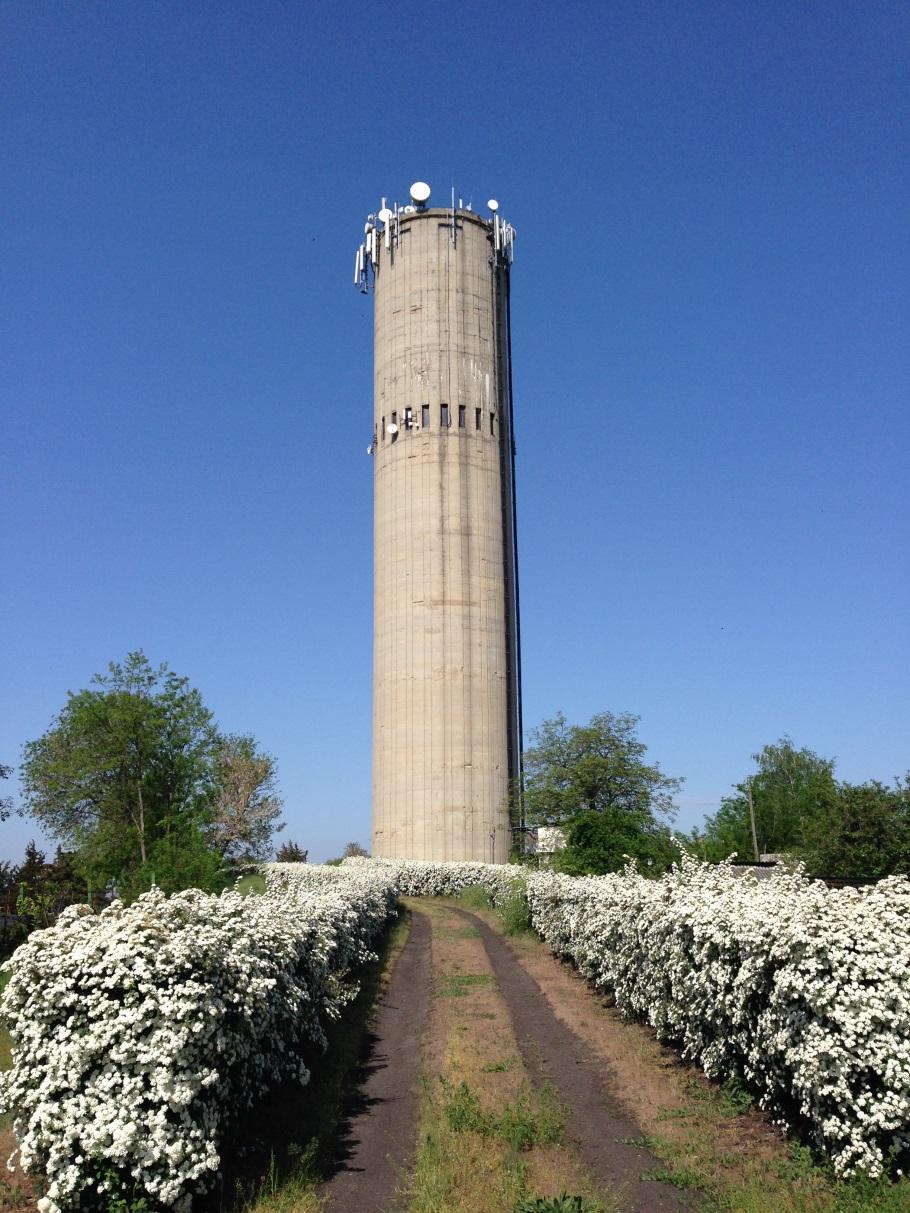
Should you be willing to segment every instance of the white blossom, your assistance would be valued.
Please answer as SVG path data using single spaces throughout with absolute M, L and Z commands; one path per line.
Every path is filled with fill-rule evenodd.
M 71 906 L 51 929 L 33 933 L 14 955 L 2 1007 L 13 1037 L 13 1068 L 0 1077 L 0 1110 L 12 1110 L 21 1166 L 47 1178 L 39 1213 L 87 1208 L 135 1190 L 177 1213 L 187 1213 L 193 1195 L 209 1186 L 218 1172 L 225 1128 L 277 1081 L 308 1082 L 303 1049 L 325 1041 L 324 1026 L 357 991 L 353 978 L 399 897 L 452 895 L 479 883 L 497 905 L 519 892 L 527 896 L 534 928 L 556 954 L 567 957 L 628 1015 L 643 1018 L 712 1077 L 742 1079 L 779 1124 L 807 1131 L 841 1174 L 882 1174 L 890 1155 L 905 1155 L 910 1144 L 910 881 L 894 877 L 860 890 L 832 890 L 797 873 L 778 872 L 767 882 L 687 858 L 660 880 L 647 880 L 632 869 L 610 876 L 576 878 L 504 865 L 349 859 L 339 868 L 295 863 L 265 865 L 266 892 L 260 896 L 148 893 L 128 908 L 117 902 L 99 914 Z
M 0 1107 L 13 1113 L 21 1166 L 48 1179 L 39 1213 L 91 1206 L 112 1186 L 126 1195 L 135 1187 L 160 1204 L 180 1210 L 215 1178 L 220 1164 L 220 1143 L 229 1121 L 277 1081 L 309 1081 L 301 1053 L 306 1045 L 324 1042 L 323 1026 L 357 990 L 347 975 L 371 955 L 371 942 L 395 909 L 396 894 L 391 874 L 375 868 L 320 878 L 282 875 L 277 864 L 263 895 L 244 898 L 233 891 L 216 898 L 194 890 L 167 897 L 155 889 L 127 908 L 118 902 L 96 915 L 85 906 L 66 909 L 51 929 L 34 932 L 11 958 L 12 975 L 1 1005 L 13 1039 L 13 1068 L 0 1077 Z

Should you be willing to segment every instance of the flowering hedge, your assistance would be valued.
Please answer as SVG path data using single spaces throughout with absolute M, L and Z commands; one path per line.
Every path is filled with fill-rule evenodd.
M 193 890 L 170 897 L 153 890 L 128 907 L 116 903 L 96 916 L 84 905 L 67 908 L 53 928 L 33 933 L 12 959 L 13 975 L 1 1003 L 14 1043 L 14 1067 L 0 1078 L 0 1107 L 13 1111 L 22 1167 L 48 1177 L 40 1211 L 102 1205 L 119 1196 L 128 1201 L 140 1195 L 163 1207 L 186 1211 L 193 1195 L 210 1185 L 218 1171 L 223 1130 L 239 1110 L 254 1103 L 269 1085 L 284 1080 L 308 1081 L 303 1052 L 324 1041 L 323 1025 L 354 992 L 347 974 L 370 955 L 370 944 L 394 909 L 396 894 L 389 872 L 375 867 L 341 875 L 334 869 L 287 871 L 305 865 L 273 865 L 264 895 L 245 898 L 231 892 L 216 898 Z
M 399 893 L 420 896 L 452 895 L 469 885 L 483 885 L 498 905 L 521 892 L 527 897 L 534 927 L 556 953 L 568 957 L 627 1014 L 644 1018 L 712 1076 L 744 1078 L 780 1123 L 807 1130 L 842 1175 L 882 1172 L 889 1157 L 910 1151 L 910 881 L 893 877 L 861 890 L 836 890 L 783 871 L 761 883 L 730 868 L 687 860 L 659 881 L 632 872 L 578 879 L 501 864 L 350 860 L 338 869 L 302 864 L 268 864 L 262 896 L 149 893 L 128 908 L 116 903 L 99 915 L 71 906 L 51 930 L 34 933 L 15 955 L 2 1006 L 14 1036 L 14 1068 L 0 1077 L 0 1109 L 13 1109 L 23 1166 L 48 1177 L 41 1213 L 145 1196 L 157 1205 L 182 1211 L 216 1176 L 223 1133 L 232 1118 L 278 1080 L 307 1081 L 304 1052 L 324 1041 L 323 1025 L 353 992 L 348 976 L 367 956 Z
M 525 894 L 526 868 L 508 864 L 497 865 L 473 861 L 436 862 L 417 860 L 393 860 L 353 857 L 343 860 L 341 872 L 355 872 L 378 868 L 391 873 L 400 896 L 456 896 L 467 887 L 482 886 L 486 891 L 497 906 L 516 893 Z
M 525 885 L 534 928 L 557 954 L 566 956 L 628 1015 L 646 1019 L 663 1039 L 676 1045 L 712 1077 L 744 1079 L 780 1125 L 807 1132 L 843 1176 L 862 1170 L 879 1176 L 891 1155 L 907 1156 L 910 1142 L 910 880 L 894 877 L 862 889 L 829 890 L 822 883 L 782 870 L 762 882 L 727 865 L 707 865 L 684 856 L 679 866 L 658 881 L 631 872 L 601 877 L 575 878 L 548 872 L 528 872 Z M 515 868 L 478 864 L 422 864 L 410 861 L 395 863 L 399 890 L 417 895 L 448 894 L 467 884 L 483 884 L 497 901 L 514 888 Z

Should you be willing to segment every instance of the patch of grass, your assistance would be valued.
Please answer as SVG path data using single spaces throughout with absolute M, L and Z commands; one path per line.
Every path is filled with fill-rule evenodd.
M 515 1208 L 515 1213 L 598 1213 L 598 1207 L 581 1196 L 564 1193 L 556 1197 L 538 1197 L 519 1201 Z
M 258 873 L 252 873 L 241 877 L 237 880 L 234 886 L 235 891 L 245 896 L 252 894 L 260 894 L 266 892 L 266 884 L 265 877 Z
M 688 1077 L 685 1082 L 685 1091 L 690 1098 L 703 1102 L 713 1101 L 711 1100 L 717 1097 L 711 1087 L 707 1085 L 707 1080 L 703 1080 L 695 1077 Z
M 824 1189 L 826 1202 L 816 1206 L 832 1213 L 907 1213 L 910 1208 L 910 1183 L 904 1178 L 895 1183 L 885 1177 L 874 1180 L 862 1175 L 846 1180 L 836 1180 L 830 1166 L 818 1164 L 809 1148 L 799 1144 L 791 1144 L 787 1158 L 778 1166 L 777 1177 L 793 1189 Z
M 483 1109 L 478 1095 L 463 1081 L 453 1088 L 445 1079 L 441 1078 L 445 1095 L 445 1101 L 443 1106 L 444 1114 L 449 1125 L 456 1132 L 474 1131 L 484 1136 L 491 1136 L 492 1116 Z
M 307 1148 L 291 1154 L 289 1161 L 282 1166 L 276 1158 L 274 1152 L 270 1154 L 267 1169 L 258 1182 L 241 1189 L 238 1205 L 242 1213 L 321 1213 L 325 1203 L 316 1193 L 315 1189 L 321 1177 L 315 1144 Z
M 754 1104 L 753 1096 L 738 1078 L 733 1077 L 726 1080 L 721 1087 L 722 1103 L 731 1115 L 741 1115 L 750 1110 Z
M 555 1091 L 549 1083 L 545 1085 L 533 1094 L 527 1089 L 521 1091 L 514 1103 L 507 1103 L 497 1119 L 496 1133 L 515 1150 L 526 1150 L 536 1145 L 554 1144 L 561 1142 L 568 1117 L 568 1110 L 561 1104 Z
M 488 1063 L 482 1066 L 482 1071 L 486 1073 L 501 1073 L 511 1071 L 515 1064 L 516 1059 L 513 1055 L 499 1061 Z
M 464 907 L 472 909 L 489 909 L 492 905 L 492 900 L 485 888 L 481 885 L 468 885 L 458 894 L 455 900 Z
M 447 973 L 440 976 L 435 992 L 436 997 L 445 998 L 465 997 L 475 988 L 491 985 L 493 980 L 489 974 L 455 973 Z
M 682 1190 L 699 1191 L 705 1183 L 705 1176 L 694 1169 L 682 1167 L 677 1167 L 671 1170 L 656 1168 L 642 1174 L 642 1179 L 666 1184 Z
M 658 1153 L 662 1150 L 665 1144 L 660 1138 L 644 1135 L 622 1139 L 621 1143 L 636 1148 L 643 1149 Z
M 526 935 L 532 931 L 530 907 L 523 887 L 516 889 L 500 906 L 498 910 L 502 923 L 503 932 L 508 936 Z
M 688 1077 L 685 1083 L 686 1092 L 691 1098 L 701 1102 L 711 1103 L 723 1116 L 734 1116 L 741 1115 L 753 1108 L 754 1102 L 752 1094 L 739 1078 L 731 1077 L 721 1083 L 705 1078 Z
M 706 1213 L 824 1213 L 910 1213 L 910 1183 L 860 1177 L 847 1181 L 837 1180 L 829 1166 L 819 1165 L 809 1148 L 794 1143 L 785 1153 L 768 1150 L 768 1143 L 754 1153 L 749 1138 L 737 1135 L 735 1149 L 725 1127 L 731 1125 L 732 1112 L 727 1091 L 698 1082 L 689 1091 L 700 1104 L 692 1109 L 664 1109 L 658 1119 L 677 1121 L 671 1132 L 685 1134 L 679 1139 L 643 1137 L 627 1144 L 647 1146 L 666 1162 L 642 1176 L 680 1189 L 700 1191 Z
M 499 1140 L 479 1133 L 454 1130 L 446 1117 L 439 1115 L 439 1107 L 429 1083 L 423 1080 L 423 1117 L 415 1166 L 407 1188 L 408 1213 L 512 1213 L 517 1203 L 527 1195 L 528 1169 L 526 1162 L 515 1152 L 507 1149 Z M 470 1102 L 464 1110 L 471 1116 Z
M 411 1189 L 414 1200 L 411 1206 L 413 1213 L 435 1213 L 450 1206 L 450 1193 L 452 1186 L 452 1177 L 449 1170 L 445 1137 L 438 1125 L 433 1125 L 420 1138 Z
M 501 1140 L 516 1151 L 527 1151 L 535 1145 L 552 1144 L 561 1141 L 568 1112 L 560 1103 L 552 1087 L 547 1084 L 534 1094 L 527 1086 L 521 1090 L 514 1102 L 504 1104 L 497 1113 L 485 1109 L 476 1093 L 463 1081 L 454 1087 L 442 1078 L 444 1096 L 443 1111 L 448 1124 L 456 1133 L 471 1132 Z
M 895 1185 L 885 1179 L 873 1180 L 861 1176 L 841 1183 L 836 1196 L 836 1213 L 905 1213 L 910 1207 L 910 1192 L 906 1183 Z

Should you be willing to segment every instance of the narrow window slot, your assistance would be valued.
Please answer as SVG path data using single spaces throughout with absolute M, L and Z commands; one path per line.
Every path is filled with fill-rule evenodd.
M 427 403 L 421 406 L 421 425 L 424 430 L 430 427 L 430 407 Z
M 381 421 L 380 437 L 383 441 L 386 436 L 386 421 L 385 416 L 382 416 Z
M 406 407 L 404 410 L 404 429 L 411 430 L 413 423 L 413 413 L 412 408 Z
M 482 427 L 482 410 L 479 408 L 475 408 L 475 430 L 480 431 Z
M 494 423 L 495 416 L 492 411 L 489 416 L 490 418 L 490 432 L 491 436 L 495 436 L 495 432 Z
M 397 440 L 398 433 L 397 418 L 397 411 L 393 411 L 391 415 L 391 433 L 392 441 Z
M 462 429 L 466 429 L 466 407 L 463 405 L 458 405 L 458 428 Z
M 449 406 L 445 403 L 441 403 L 441 418 L 440 423 L 442 428 L 446 428 L 450 426 L 449 415 Z

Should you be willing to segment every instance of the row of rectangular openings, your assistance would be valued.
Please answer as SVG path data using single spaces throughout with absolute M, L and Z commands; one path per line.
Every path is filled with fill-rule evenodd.
M 381 417 L 380 438 L 385 439 L 387 435 L 394 439 L 397 435 L 399 426 L 397 410 L 391 413 L 390 424 L 396 428 L 389 433 L 387 429 L 385 416 Z M 440 403 L 440 428 L 452 428 L 452 411 L 447 403 Z M 403 411 L 401 428 L 408 430 L 415 428 L 416 419 L 415 410 L 407 406 Z M 420 429 L 431 429 L 430 407 L 427 403 L 420 407 Z M 467 428 L 468 410 L 465 405 L 458 405 L 457 410 L 457 427 L 463 430 Z M 483 427 L 483 409 L 474 408 L 474 429 L 479 433 Z M 495 413 L 489 412 L 489 434 L 495 436 Z

